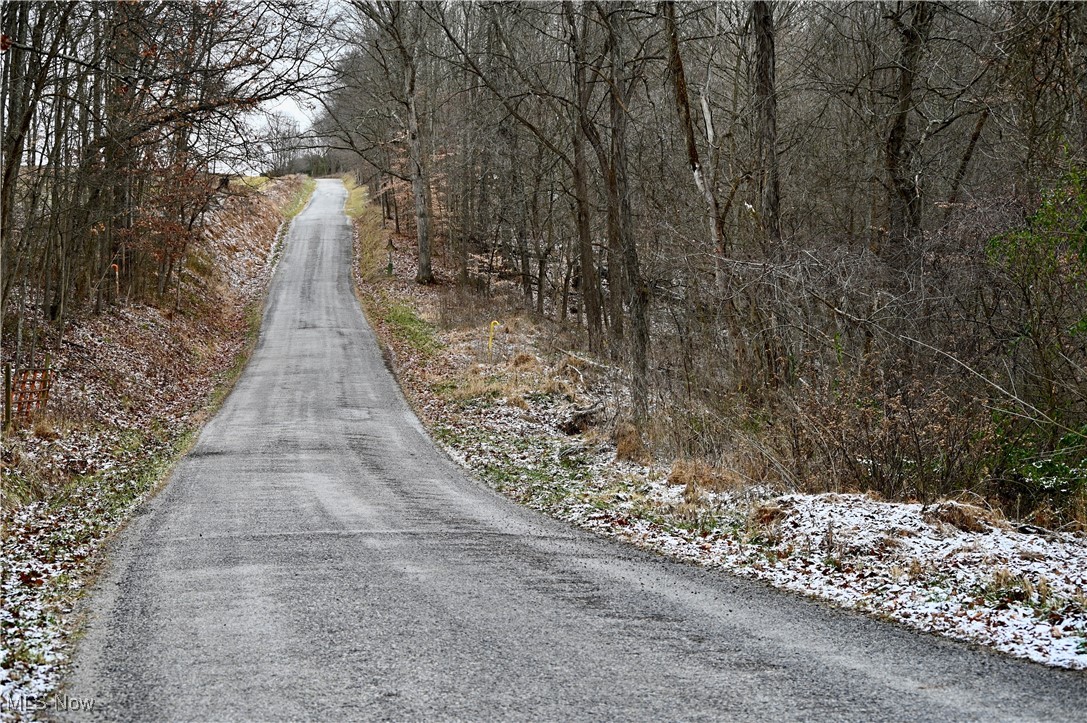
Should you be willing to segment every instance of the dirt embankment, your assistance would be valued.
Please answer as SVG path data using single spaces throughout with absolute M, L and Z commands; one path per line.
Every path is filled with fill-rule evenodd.
M 517 289 L 492 289 L 490 296 L 466 293 L 448 281 L 453 275 L 440 258 L 434 264 L 440 283 L 424 287 L 413 283 L 415 261 L 410 238 L 394 238 L 393 274 L 386 273 L 386 242 L 390 235 L 373 209 L 359 211 L 356 272 L 364 308 L 391 360 L 404 391 L 434 437 L 452 457 L 486 483 L 519 502 L 602 535 L 621 539 L 675 558 L 722 569 L 931 632 L 990 646 L 1010 654 L 1061 667 L 1087 670 L 1087 542 L 1082 535 L 1055 532 L 1007 521 L 998 512 L 958 499 L 929 504 L 893 502 L 862 494 L 806 494 L 740 476 L 697 459 L 657 460 L 616 419 L 626 389 L 621 370 L 578 349 L 562 326 L 517 309 Z
M 154 302 L 125 300 L 97 315 L 87 313 L 71 320 L 62 336 L 44 337 L 51 346 L 55 380 L 48 409 L 5 433 L 2 451 L 3 530 L 0 620 L 3 636 L 0 694 L 3 699 L 3 717 L 31 717 L 34 706 L 45 704 L 63 669 L 75 602 L 95 569 L 103 542 L 158 484 L 236 378 L 256 338 L 264 293 L 274 269 L 282 227 L 302 206 L 314 183 L 309 179 L 291 177 L 270 181 L 235 182 L 209 220 L 204 241 L 189 250 L 181 285 Z

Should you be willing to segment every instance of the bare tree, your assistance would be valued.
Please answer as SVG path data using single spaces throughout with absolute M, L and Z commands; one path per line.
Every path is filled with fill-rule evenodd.
M 37 341 L 42 323 L 63 329 L 70 312 L 89 300 L 97 311 L 126 299 L 165 295 L 168 286 L 177 286 L 189 243 L 201 235 L 202 218 L 218 186 L 217 168 L 255 162 L 260 154 L 248 127 L 254 110 L 316 81 L 319 25 L 309 11 L 279 0 L 241 0 L 207 6 L 173 3 L 142 4 L 8 3 L 2 10 L 3 154 L 0 275 L 4 330 L 14 329 L 13 346 L 19 361 L 42 350 Z
M 413 193 L 418 262 L 416 277 L 417 283 L 428 284 L 434 280 L 431 264 L 431 225 L 429 172 L 425 152 L 429 144 L 425 136 L 427 124 L 422 117 L 421 98 L 422 92 L 418 85 L 424 16 L 420 3 L 379 2 L 375 3 L 357 1 L 353 4 L 361 16 L 369 20 L 377 31 L 372 51 L 380 57 L 391 82 L 398 78 L 401 85 L 397 99 L 404 109 L 404 123 L 407 140 L 409 176 Z
M 430 224 L 436 247 L 451 250 L 458 280 L 485 293 L 512 280 L 511 303 L 549 317 L 629 370 L 630 410 L 652 445 L 725 459 L 743 447 L 748 474 L 801 480 L 826 467 L 837 481 L 923 496 L 957 476 L 1004 495 L 993 459 L 1013 460 L 995 440 L 989 408 L 1029 422 L 1001 422 L 1002 446 L 1044 437 L 1045 454 L 1056 453 L 1064 433 L 1086 418 L 1077 375 L 1087 362 L 1065 332 L 1074 327 L 1063 301 L 1082 298 L 1078 285 L 1034 272 L 1067 266 L 1075 256 L 1044 224 L 1065 228 L 1082 171 L 1084 10 L 1069 3 L 854 3 L 556 2 L 400 5 L 403 53 L 389 34 L 394 8 L 366 3 L 383 27 L 365 15 L 341 63 L 341 89 L 328 99 L 337 150 L 405 192 L 412 180 L 434 174 L 424 186 L 436 199 Z M 403 67 L 416 66 L 419 149 L 413 151 Z M 951 408 L 971 410 L 952 424 L 926 426 L 921 420 Z M 957 450 L 927 472 L 900 462 L 942 455 L 941 449 Z M 1028 355 L 1016 315 L 1030 316 L 1034 350 Z M 963 430 L 958 442 L 932 436 L 952 428 Z M 866 468 L 857 459 L 883 460 Z
M 889 17 L 900 36 L 900 52 L 896 61 L 897 79 L 894 95 L 894 109 L 885 144 L 885 164 L 888 176 L 889 236 L 894 249 L 887 249 L 893 256 L 899 258 L 910 252 L 901 248 L 915 246 L 922 231 L 922 190 L 916 165 L 916 146 L 918 141 L 911 133 L 911 118 L 915 112 L 915 82 L 936 9 L 933 4 L 926 2 L 904 2 L 900 0 Z
M 759 116 L 760 197 L 760 213 L 763 226 L 772 243 L 776 246 L 781 243 L 780 214 L 780 191 L 777 137 L 777 102 L 775 80 L 775 35 L 772 5 L 766 0 L 759 0 L 752 3 L 752 11 L 756 48 L 756 93 Z

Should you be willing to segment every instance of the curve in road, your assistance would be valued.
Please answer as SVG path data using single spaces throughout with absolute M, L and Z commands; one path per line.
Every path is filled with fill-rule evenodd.
M 234 391 L 160 494 L 144 506 L 110 551 L 111 564 L 90 598 L 88 625 L 63 695 L 95 699 L 94 718 L 117 720 L 433 719 L 610 719 L 1084 720 L 1087 675 L 1054 670 L 898 628 L 726 575 L 665 560 L 579 531 L 510 503 L 466 476 L 435 448 L 403 400 L 351 291 L 351 229 L 342 209 L 346 193 L 339 181 L 321 180 L 311 204 L 294 222 L 269 295 L 260 342 Z

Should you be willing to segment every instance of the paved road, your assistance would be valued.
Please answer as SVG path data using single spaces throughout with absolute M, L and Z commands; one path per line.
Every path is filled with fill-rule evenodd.
M 345 193 L 336 181 L 321 181 L 311 205 L 296 220 L 270 293 L 260 344 L 236 388 L 164 491 L 142 509 L 111 551 L 112 562 L 92 597 L 89 626 L 64 693 L 96 699 L 96 717 L 119 720 L 460 719 L 992 720 L 1005 719 L 1084 720 L 1087 715 L 1087 676 L 1042 668 L 844 613 L 753 583 L 661 559 L 578 531 L 519 508 L 465 477 L 434 448 L 398 393 L 351 291 L 349 226 L 341 211 Z

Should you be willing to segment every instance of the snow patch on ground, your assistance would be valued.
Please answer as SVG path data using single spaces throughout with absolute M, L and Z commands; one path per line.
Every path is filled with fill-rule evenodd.
M 0 543 L 0 721 L 33 717 L 54 690 L 67 660 L 73 608 L 106 540 L 151 491 L 166 462 L 196 422 L 195 417 L 243 349 L 247 338 L 244 309 L 260 297 L 273 272 L 281 208 L 299 192 L 301 181 L 295 177 L 266 185 L 267 192 L 229 195 L 209 220 L 207 237 L 198 251 L 220 270 L 211 289 L 202 287 L 208 280 L 186 277 L 187 290 L 218 302 L 218 319 L 132 303 L 74 322 L 53 354 L 54 383 L 47 418 L 4 434 L 2 452 L 5 489 L 29 488 L 39 500 L 20 506 L 4 501 L 3 537 Z
M 1087 670 L 1087 540 L 1082 536 L 1017 526 L 968 504 L 951 502 L 929 505 L 885 502 L 862 494 L 788 494 L 755 485 L 707 489 L 695 484 L 670 484 L 670 467 L 616 460 L 616 446 L 596 432 L 569 435 L 561 431 L 573 411 L 616 398 L 623 386 L 606 365 L 556 353 L 550 337 L 527 323 L 501 316 L 495 350 L 488 348 L 489 315 L 472 327 L 437 331 L 441 353 L 427 355 L 409 347 L 380 316 L 389 302 L 409 305 L 420 317 L 437 322 L 441 290 L 411 284 L 411 254 L 396 253 L 394 278 L 370 279 L 362 286 L 378 335 L 390 351 L 403 388 L 436 440 L 455 461 L 501 492 L 519 502 L 602 535 L 626 541 L 683 560 L 728 571 L 937 634 L 982 645 L 1048 665 Z M 524 367 L 518 364 L 518 355 L 532 357 Z
M 668 485 L 663 470 L 616 462 L 610 450 L 599 450 L 577 470 L 561 465 L 564 441 L 535 424 L 512 417 L 502 407 L 478 426 L 485 431 L 468 439 L 447 433 L 440 424 L 434 428 L 449 455 L 500 490 L 540 510 L 606 536 L 620 539 L 684 560 L 764 580 L 776 586 L 891 619 L 919 629 L 986 645 L 1010 654 L 1054 666 L 1087 670 L 1087 543 L 1073 534 L 1021 532 L 1006 524 L 989 525 L 982 531 L 962 530 L 933 516 L 931 506 L 878 501 L 861 494 L 787 495 L 761 498 L 745 493 L 705 494 L 695 505 L 682 485 Z M 538 444 L 526 444 L 526 436 L 536 434 Z

